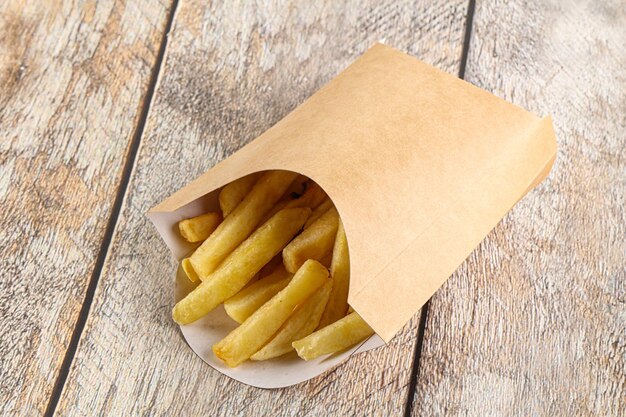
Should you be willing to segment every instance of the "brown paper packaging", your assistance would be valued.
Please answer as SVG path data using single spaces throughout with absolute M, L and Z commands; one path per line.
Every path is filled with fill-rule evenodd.
M 349 245 L 351 262 L 350 304 L 371 326 L 385 342 L 389 342 L 454 271 L 515 203 L 548 175 L 556 156 L 556 142 L 550 118 L 540 118 L 485 91 L 382 44 L 376 44 L 355 62 L 300 106 L 256 139 L 150 210 L 149 216 L 176 257 L 180 259 L 191 250 L 173 231 L 177 221 L 215 207 L 217 191 L 228 182 L 253 172 L 272 169 L 285 169 L 306 175 L 322 186 L 335 203 L 343 221 Z M 208 363 L 233 377 L 256 386 L 285 386 L 259 382 L 259 364 L 248 365 L 249 369 L 238 372 L 221 367 L 207 350 L 195 349 Z M 207 325 L 194 333 L 196 345 L 207 344 Z M 332 365 L 327 360 L 314 365 L 315 372 L 303 372 L 309 377 Z M 248 371 L 255 375 L 252 379 L 240 376 Z M 286 385 L 302 380 L 297 374 Z M 285 359 L 293 369 L 297 362 Z

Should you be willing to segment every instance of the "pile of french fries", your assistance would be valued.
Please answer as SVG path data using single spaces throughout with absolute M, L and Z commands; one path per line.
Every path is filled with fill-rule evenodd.
M 187 241 L 200 244 L 190 256 L 182 260 L 181 266 L 190 280 L 198 285 L 173 308 L 173 319 L 181 325 L 193 323 L 223 303 L 227 314 L 240 325 L 212 347 L 214 354 L 232 368 L 248 360 L 258 361 L 272 359 L 294 351 L 305 360 L 339 352 L 357 344 L 374 333 L 357 313 L 350 310 L 347 302 L 350 270 L 347 240 L 339 215 L 331 200 L 315 182 L 298 174 L 286 171 L 267 171 L 246 176 L 223 187 L 219 195 L 221 213 L 208 213 L 179 222 L 180 235 Z

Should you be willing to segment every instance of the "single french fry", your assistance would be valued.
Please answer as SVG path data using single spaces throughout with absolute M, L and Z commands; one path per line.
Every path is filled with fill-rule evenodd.
M 188 324 L 207 314 L 218 305 L 234 295 L 246 285 L 264 265 L 274 257 L 301 228 L 310 213 L 310 208 L 296 208 L 281 211 L 260 227 L 247 239 L 232 252 L 212 274 L 190 293 L 176 304 L 173 310 L 173 319 L 180 324 Z
M 285 270 L 283 265 L 281 264 L 269 275 L 259 280 L 245 288 L 224 302 L 224 307 L 227 314 L 234 320 L 239 323 L 243 322 L 266 302 L 280 291 L 287 286 L 293 275 Z
M 181 262 L 181 266 L 187 277 L 191 282 L 195 282 L 199 280 L 199 278 L 189 260 L 189 258 L 184 258 Z
M 311 360 L 323 355 L 335 353 L 353 346 L 371 336 L 374 332 L 366 322 L 355 312 L 354 312 L 331 324 L 317 331 L 302 339 L 293 342 L 293 346 L 301 358 L 305 360 Z
M 310 296 L 328 280 L 328 270 L 316 261 L 310 259 L 298 270 L 288 285 L 260 308 L 238 327 L 212 347 L 214 354 L 230 367 L 236 367 L 258 351 L 278 330 L 289 317 L 297 306 Z
M 330 270 L 333 285 L 329 300 L 322 316 L 319 327 L 322 328 L 340 319 L 345 316 L 348 309 L 348 298 L 350 274 L 350 266 L 348 244 L 342 222 L 339 219 L 339 224 L 334 245 Z
M 279 201 L 274 208 L 270 211 L 266 217 L 268 218 L 276 212 L 284 208 L 307 207 L 314 209 L 326 198 L 326 195 L 319 185 L 311 181 L 306 183 L 307 187 L 304 193 L 300 197 L 293 199 L 290 198 Z
M 330 199 L 327 198 L 319 204 L 313 211 L 311 215 L 305 224 L 305 229 L 312 225 L 316 221 L 324 214 L 330 209 L 334 207 L 334 205 Z
M 242 242 L 251 234 L 264 216 L 273 206 L 283 194 L 292 181 L 298 174 L 286 171 L 271 171 L 262 175 L 241 203 L 224 220 L 218 227 L 189 258 L 191 264 L 201 280 L 203 280 L 216 269 L 221 262 Z
M 338 212 L 335 208 L 331 208 L 307 229 L 306 229 L 291 242 L 286 246 L 282 253 L 284 264 L 288 272 L 294 272 L 308 259 L 321 260 L 328 254 L 332 252 L 338 226 L 339 218 Z
M 207 213 L 191 218 L 182 220 L 178 223 L 180 235 L 189 242 L 193 243 L 202 241 L 208 238 L 211 233 L 216 229 L 222 220 L 220 213 Z
M 315 330 L 321 317 L 330 294 L 333 283 L 329 279 L 320 289 L 301 305 L 297 309 L 289 318 L 270 341 L 260 350 L 250 357 L 251 360 L 257 361 L 271 359 L 285 354 L 294 350 L 292 342 L 307 336 Z
M 261 173 L 254 173 L 238 179 L 224 186 L 220 192 L 219 197 L 219 202 L 223 217 L 228 216 L 246 196 L 255 184 L 261 175 Z

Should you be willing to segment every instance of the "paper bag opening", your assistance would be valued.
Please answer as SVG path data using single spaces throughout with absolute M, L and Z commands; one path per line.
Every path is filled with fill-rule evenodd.
M 183 337 L 192 350 L 206 363 L 220 372 L 238 381 L 260 388 L 279 388 L 293 385 L 310 379 L 341 363 L 352 355 L 382 346 L 384 342 L 376 335 L 342 352 L 307 362 L 300 359 L 294 352 L 268 361 L 254 362 L 248 361 L 236 368 L 229 368 L 213 354 L 211 347 L 239 325 L 227 315 L 224 308 L 220 306 L 201 319 L 191 324 L 179 326 Z M 178 233 L 177 224 L 181 220 L 208 212 L 219 212 L 218 195 L 221 187 L 171 212 L 151 212 L 147 214 L 179 262 L 179 267 L 176 273 L 174 296 L 176 303 L 193 290 L 198 283 L 191 283 L 180 266 L 180 261 L 185 257 L 189 256 L 197 245 L 186 242 Z
M 235 179 L 256 171 L 282 169 L 301 173 L 316 181 L 333 200 L 342 218 L 349 244 L 351 260 L 350 304 L 387 343 L 443 283 L 515 203 L 548 174 L 556 155 L 556 140 L 549 117 L 542 119 L 483 90 L 386 46 L 377 44 L 308 100 L 256 139 L 151 210 L 149 215 L 176 211 Z

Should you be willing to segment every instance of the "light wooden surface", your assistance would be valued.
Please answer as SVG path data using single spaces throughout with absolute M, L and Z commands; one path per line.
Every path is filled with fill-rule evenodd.
M 0 191 L 0 415 L 35 415 L 44 413 L 69 343 L 101 245 L 118 187 L 130 140 L 133 134 L 164 29 L 165 7 L 138 3 L 126 7 L 120 2 L 31 2 L 8 0 L 0 3 Z
M 387 348 L 364 354 L 327 374 L 296 387 L 275 391 L 256 389 L 228 379 L 200 361 L 186 345 L 171 320 L 173 274 L 176 267 L 167 250 L 144 214 L 149 208 L 275 123 L 381 38 L 456 74 L 459 69 L 466 9 L 466 1 L 451 3 L 447 1 L 429 5 L 357 1 L 346 7 L 332 1 L 321 3 L 295 2 L 278 5 L 207 5 L 202 1 L 180 2 L 167 46 L 167 55 L 125 202 L 92 309 L 59 406 L 57 415 L 118 414 L 190 415 L 399 415 L 404 414 L 416 340 L 416 320 Z
M 479 2 L 474 12 L 465 79 L 540 114 L 553 113 L 560 149 L 552 176 L 511 212 L 430 301 L 425 335 L 418 334 L 417 316 L 389 346 L 356 357 L 328 373 L 296 387 L 272 391 L 254 389 L 219 375 L 191 353 L 171 320 L 173 260 L 145 216 L 147 209 L 267 129 L 339 72 L 379 39 L 456 75 L 462 67 L 466 16 L 474 7 L 466 1 L 228 2 L 224 5 L 188 0 L 178 2 L 163 64 L 156 60 L 173 2 L 25 2 L 14 0 L 0 4 L 0 202 L 0 415 L 41 415 L 51 403 L 57 415 L 453 415 L 583 415 L 616 416 L 626 414 L 626 272 L 626 112 L 626 1 Z M 141 114 L 144 105 L 150 108 L 132 172 L 123 168 L 128 156 L 133 163 L 132 137 L 142 131 Z M 152 92 L 150 77 L 158 72 L 160 78 L 151 103 L 145 102 Z M 74 331 L 81 337 L 76 352 L 69 343 Z M 87 321 L 83 330 L 78 312 L 84 304 Z M 91 277 L 97 283 L 94 298 L 87 289 Z M 118 219 L 115 196 L 124 196 Z M 414 357 L 418 339 L 423 343 L 417 362 Z M 107 224 L 114 228 L 109 246 Z M 106 257 L 101 271 L 95 259 Z
M 564 1 L 518 3 L 502 1 L 478 3 L 475 14 L 465 79 L 498 95 L 541 114 L 552 113 L 559 144 L 558 158 L 549 179 L 520 203 L 491 234 L 431 300 L 412 415 L 529 416 L 533 415 L 596 416 L 626 416 L 626 74 L 626 2 Z

